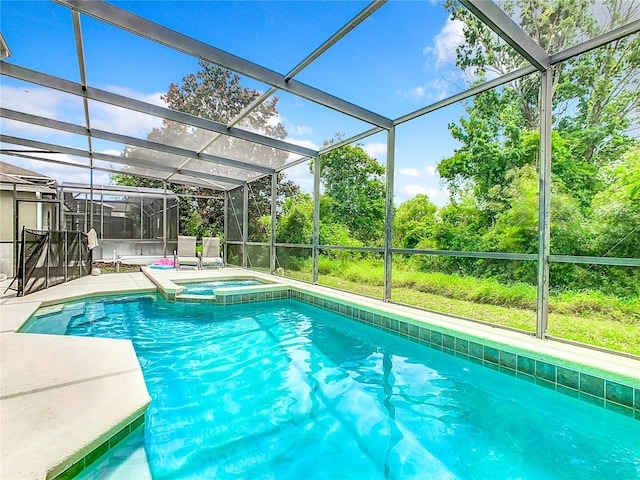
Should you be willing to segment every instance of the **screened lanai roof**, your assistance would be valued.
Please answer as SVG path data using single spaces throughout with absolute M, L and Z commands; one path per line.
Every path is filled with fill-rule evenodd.
M 544 50 L 519 27 L 520 18 L 507 16 L 496 3 L 485 0 L 460 0 L 461 5 L 476 15 L 500 37 L 504 47 L 516 50 L 522 57 L 522 64 L 511 71 L 493 72 L 490 80 L 469 90 L 465 81 L 449 90 L 446 97 L 423 95 L 419 104 L 402 100 L 405 73 L 417 66 L 405 64 L 395 53 L 400 49 L 424 49 L 424 32 L 434 11 L 440 15 L 439 29 L 448 20 L 444 8 L 431 1 L 311 2 L 157 2 L 151 9 L 148 2 L 108 2 L 89 0 L 57 0 L 43 7 L 41 2 L 2 2 L 2 13 L 2 156 L 68 165 L 114 173 L 123 171 L 137 176 L 226 191 L 263 176 L 277 172 L 336 147 L 390 130 L 395 126 L 521 76 L 528 75 L 640 29 L 637 9 L 624 25 L 563 51 L 556 51 L 552 40 Z M 239 73 L 247 87 L 259 91 L 262 96 L 225 124 L 170 108 L 155 96 L 140 96 L 144 83 L 164 76 L 168 65 L 179 66 L 185 75 L 196 71 L 200 59 Z M 278 96 L 279 121 L 291 116 L 292 108 L 321 120 L 320 140 L 308 140 L 301 129 L 279 139 L 263 128 L 252 128 L 249 119 L 258 114 L 261 103 Z M 344 141 L 328 146 L 322 144 L 338 129 L 345 134 Z M 260 35 L 249 27 L 259 21 L 270 25 L 267 35 Z M 152 135 L 153 130 L 171 124 L 163 135 Z M 20 31 L 11 27 L 18 16 L 23 16 Z M 177 9 L 188 10 L 191 15 L 176 15 Z M 66 18 L 65 22 L 50 22 L 52 17 Z M 181 79 L 172 77 L 166 83 L 179 83 Z M 28 15 L 28 30 L 23 26 Z M 361 37 L 368 41 L 364 49 Z

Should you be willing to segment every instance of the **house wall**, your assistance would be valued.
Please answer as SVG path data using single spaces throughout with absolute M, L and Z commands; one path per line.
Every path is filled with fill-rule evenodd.
M 13 276 L 13 242 L 14 236 L 13 232 L 14 228 L 13 195 L 13 191 L 6 191 L 2 190 L 0 193 L 0 273 L 5 274 L 10 277 Z
M 20 239 L 22 227 L 39 230 L 52 229 L 58 229 L 57 218 L 55 217 L 56 209 L 55 205 L 48 203 L 41 203 L 25 202 L 19 203 L 18 216 L 18 230 L 14 235 L 15 222 L 12 190 L 0 190 L 0 272 L 13 277 L 14 259 L 14 238 Z M 36 198 L 36 192 L 23 192 L 17 191 L 17 198 L 31 200 Z M 47 214 L 49 214 L 50 225 L 47 224 Z

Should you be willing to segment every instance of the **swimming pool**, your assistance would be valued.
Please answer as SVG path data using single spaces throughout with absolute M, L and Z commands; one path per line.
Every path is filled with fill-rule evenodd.
M 132 339 L 152 400 L 147 415 L 144 446 L 154 478 L 482 478 L 640 478 L 640 422 L 624 416 L 430 348 L 293 299 L 222 306 L 163 301 L 158 295 L 97 299 L 66 304 L 62 310 L 48 312 L 32 321 L 30 326 L 52 324 L 56 315 L 72 318 L 64 334 Z
M 182 283 L 178 284 L 184 288 L 181 293 L 183 295 L 215 295 L 215 290 L 221 288 L 232 288 L 254 286 L 259 285 L 263 285 L 266 283 L 253 279 L 230 279 L 228 280 L 215 280 L 200 282 Z

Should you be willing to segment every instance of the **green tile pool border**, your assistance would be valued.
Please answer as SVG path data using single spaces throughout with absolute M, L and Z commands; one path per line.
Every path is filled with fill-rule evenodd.
M 145 418 L 145 412 L 133 421 L 123 427 L 108 439 L 103 442 L 98 446 L 78 460 L 65 468 L 59 473 L 51 477 L 47 476 L 47 480 L 67 480 L 73 479 L 126 438 L 137 429 L 140 427 L 144 428 Z
M 206 303 L 218 305 L 229 305 L 262 301 L 286 299 L 291 297 L 290 287 L 286 285 L 266 284 L 253 286 L 241 287 L 243 293 L 231 293 L 227 294 L 221 293 L 214 295 L 176 295 L 175 292 L 171 292 L 158 287 L 157 291 L 166 301 L 180 301 L 196 303 Z
M 268 290 L 263 288 L 241 293 L 224 295 L 225 294 L 219 294 L 214 297 L 215 305 L 229 305 L 243 303 L 258 302 L 291 298 L 291 289 L 287 286 L 269 286 Z M 250 287 L 244 287 L 247 289 Z
M 173 301 L 177 301 L 195 303 L 202 303 L 220 305 L 220 306 L 237 304 L 258 302 L 274 300 L 278 300 L 290 298 L 290 291 L 287 287 L 275 290 L 256 292 L 249 292 L 237 294 L 220 294 L 208 296 L 209 295 L 181 295 L 176 297 Z
M 434 327 L 421 326 L 366 309 L 346 304 L 302 291 L 290 289 L 291 298 L 341 314 L 358 321 L 423 344 L 448 354 L 454 355 L 503 373 L 516 377 L 619 413 L 640 421 L 640 389 L 579 370 L 533 358 L 514 352 L 481 343 L 481 339 L 472 340 L 456 336 L 451 331 L 443 332 Z

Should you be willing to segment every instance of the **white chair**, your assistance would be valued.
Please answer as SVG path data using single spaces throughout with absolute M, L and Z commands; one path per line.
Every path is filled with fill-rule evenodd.
M 195 268 L 199 268 L 200 264 L 198 256 L 196 254 L 196 237 L 192 236 L 178 236 L 177 253 L 177 261 L 179 267 L 186 266 L 194 266 Z
M 220 241 L 218 237 L 203 237 L 202 242 L 202 255 L 200 264 L 202 269 L 206 266 L 212 266 L 216 268 L 220 268 L 223 267 L 223 260 L 220 251 Z

